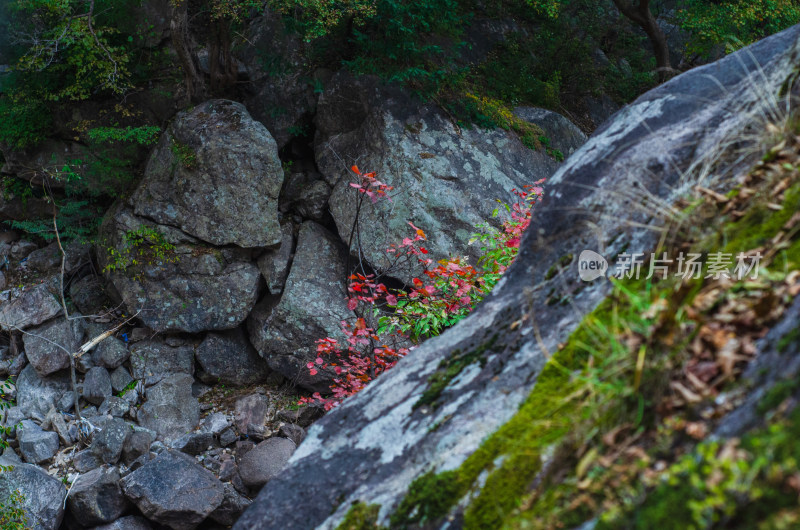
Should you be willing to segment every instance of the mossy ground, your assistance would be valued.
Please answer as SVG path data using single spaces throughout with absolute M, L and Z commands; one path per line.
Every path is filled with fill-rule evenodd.
M 729 193 L 730 204 L 716 204 L 720 214 L 699 233 L 685 234 L 673 246 L 704 254 L 762 251 L 762 279 L 717 283 L 710 279 L 616 282 L 613 294 L 588 316 L 544 368 L 530 396 L 511 420 L 489 438 L 456 470 L 422 475 L 410 485 L 409 492 L 391 517 L 391 528 L 417 527 L 444 519 L 467 494 L 472 496 L 463 515 L 463 528 L 570 528 L 599 515 L 600 528 L 700 528 L 722 526 L 788 528 L 800 522 L 797 498 L 799 485 L 791 486 L 800 449 L 800 411 L 785 418 L 775 414 L 770 425 L 745 437 L 740 446 L 702 441 L 708 428 L 698 414 L 700 405 L 713 404 L 713 391 L 698 397 L 699 403 L 691 406 L 693 391 L 676 400 L 672 382 L 678 382 L 694 354 L 689 347 L 715 318 L 724 323 L 731 305 L 747 306 L 764 323 L 774 322 L 776 310 L 790 301 L 782 286 L 790 273 L 800 269 L 800 221 L 800 185 L 796 153 L 775 153 L 753 171 L 746 193 Z M 794 380 L 777 384 L 762 401 L 760 411 L 773 411 L 798 390 Z M 453 378 L 444 366 L 434 400 Z M 726 390 L 736 389 L 735 374 L 724 382 Z M 741 372 L 732 363 L 731 374 Z

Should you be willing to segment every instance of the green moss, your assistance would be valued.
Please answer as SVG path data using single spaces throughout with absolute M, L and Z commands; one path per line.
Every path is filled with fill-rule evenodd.
M 434 521 L 444 516 L 455 503 L 467 490 L 468 485 L 463 482 L 457 471 L 448 471 L 437 474 L 430 472 L 419 477 L 412 482 L 406 496 L 390 518 L 391 528 L 403 529 L 412 524 L 422 523 Z
M 485 355 L 487 351 L 491 351 L 497 341 L 498 335 L 494 334 L 488 341 L 471 351 L 462 353 L 457 349 L 446 359 L 440 362 L 436 372 L 428 378 L 429 386 L 414 405 L 413 408 L 417 408 L 424 405 L 436 406 L 436 402 L 442 393 L 451 382 L 468 366 L 477 362 L 483 367 L 486 361 Z
M 355 502 L 350 508 L 342 521 L 336 528 L 338 530 L 377 530 L 383 528 L 377 524 L 378 514 L 381 506 L 374 504 L 368 505 L 362 502 Z
M 800 328 L 795 328 L 789 332 L 780 339 L 777 344 L 777 348 L 780 353 L 785 353 L 789 348 L 793 344 L 800 342 Z
M 569 265 L 572 261 L 574 256 L 572 254 L 568 254 L 563 256 L 555 263 L 549 268 L 545 275 L 545 280 L 549 280 L 553 278 L 559 271 Z
M 604 516 L 598 525 L 597 529 L 626 528 L 663 528 L 667 529 L 700 528 L 723 526 L 727 528 L 774 528 L 768 523 L 777 519 L 785 509 L 797 509 L 797 492 L 786 486 L 787 479 L 796 473 L 797 462 L 800 458 L 800 409 L 796 409 L 790 417 L 742 437 L 741 451 L 723 451 L 719 442 L 703 442 L 693 452 L 680 459 L 665 472 L 655 489 L 647 496 L 642 504 L 628 511 Z
M 766 393 L 761 399 L 757 408 L 758 413 L 762 415 L 767 413 L 777 408 L 782 402 L 793 394 L 800 386 L 800 381 L 793 379 L 777 381 Z
M 726 224 L 723 228 L 723 240 L 724 246 L 722 252 L 731 253 L 745 252 L 769 244 L 771 240 L 800 208 L 800 184 L 795 184 L 786 191 L 784 195 L 783 209 L 779 211 L 772 210 L 765 204 L 755 204 L 739 221 Z
M 175 157 L 176 157 L 182 166 L 187 169 L 195 169 L 197 166 L 197 156 L 193 149 L 189 146 L 179 142 L 178 140 L 173 137 L 170 145 L 170 149 Z

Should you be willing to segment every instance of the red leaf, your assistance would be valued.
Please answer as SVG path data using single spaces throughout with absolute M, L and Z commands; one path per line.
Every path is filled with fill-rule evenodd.
M 354 298 L 350 298 L 348 302 L 348 310 L 353 311 L 357 308 L 358 304 L 358 300 Z
M 386 296 L 386 302 L 391 306 L 396 306 L 398 302 L 396 297 L 395 296 L 390 294 Z

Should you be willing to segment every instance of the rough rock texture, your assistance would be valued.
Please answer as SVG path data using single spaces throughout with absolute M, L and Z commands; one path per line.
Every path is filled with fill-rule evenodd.
M 548 197 L 522 242 L 518 260 L 479 308 L 453 329 L 421 346 L 372 385 L 313 425 L 286 470 L 268 483 L 234 528 L 334 528 L 354 501 L 380 504 L 380 522 L 384 524 L 407 492 L 410 482 L 426 472 L 455 469 L 514 414 L 533 386 L 550 353 L 576 328 L 582 316 L 597 306 L 611 289 L 607 280 L 581 284 L 575 259 L 561 259 L 594 248 L 611 257 L 624 247 L 636 252 L 651 252 L 660 233 L 641 224 L 663 224 L 647 194 L 672 203 L 686 186 L 715 184 L 700 178 L 708 173 L 690 165 L 714 165 L 714 177 L 724 177 L 729 185 L 763 153 L 760 147 L 752 149 L 753 156 L 741 158 L 742 138 L 749 125 L 764 130 L 759 120 L 776 102 L 770 99 L 794 73 L 800 56 L 800 26 L 796 26 L 716 62 L 683 74 L 649 92 L 615 115 L 549 180 Z M 491 342 L 492 346 L 481 354 L 486 364 L 472 363 L 428 401 L 437 406 L 414 406 L 429 387 L 428 379 L 455 351 L 478 352 Z M 546 304 L 551 288 L 555 297 L 570 296 L 571 304 Z M 525 315 L 535 315 L 541 341 L 525 321 Z M 560 261 L 565 269 L 548 280 L 547 270 Z M 298 507 L 298 499 L 313 490 L 313 500 Z M 639 189 L 634 200 L 629 200 L 630 192 Z M 523 326 L 508 325 L 522 318 Z
M 257 263 L 259 270 L 266 281 L 269 292 L 274 295 L 280 294 L 283 290 L 294 254 L 294 246 L 293 227 L 291 223 L 285 223 L 281 225 L 281 244 L 279 248 L 272 251 L 269 251 L 258 258 Z
M 147 389 L 147 400 L 140 408 L 137 418 L 141 426 L 156 431 L 159 439 L 166 440 L 172 439 L 182 435 L 194 429 L 199 423 L 200 408 L 198 401 L 192 394 L 192 388 L 193 378 L 186 374 L 173 374 L 166 377 L 156 385 Z
M 66 411 L 72 407 L 73 401 L 69 373 L 65 371 L 48 377 L 40 377 L 32 365 L 28 365 L 22 370 L 16 383 L 17 393 L 17 404 L 22 414 L 26 417 L 43 421 L 52 407 Z
M 92 353 L 92 358 L 95 365 L 112 370 L 123 364 L 130 356 L 130 354 L 124 342 L 114 337 L 108 337 L 98 344 Z
M 250 344 L 246 335 L 242 329 L 238 328 L 229 332 L 221 333 L 209 333 L 195 351 L 195 356 L 203 372 L 199 378 L 208 384 L 223 383 L 227 385 L 242 386 L 262 381 L 267 377 L 269 370 L 264 360 Z
M 263 441 L 244 455 L 239 464 L 239 470 L 243 483 L 249 487 L 257 488 L 262 486 L 280 474 L 289 459 L 296 449 L 295 443 L 287 438 L 274 437 Z
M 66 489 L 60 480 L 49 475 L 39 467 L 28 464 L 23 464 L 1 457 L 0 465 L 14 467 L 9 471 L 3 471 L 0 475 L 0 499 L 7 500 L 13 491 L 19 491 L 23 498 L 21 506 L 25 511 L 28 519 L 28 525 L 32 528 L 47 530 L 54 530 L 59 528 L 64 514 L 63 501 L 66 494 Z
M 17 435 L 20 450 L 26 462 L 34 464 L 40 464 L 49 460 L 54 456 L 58 449 L 59 445 L 59 439 L 57 433 L 49 431 L 45 431 L 39 426 L 29 420 L 24 420 L 20 428 L 18 428 Z
M 69 367 L 70 363 L 70 355 L 78 350 L 82 343 L 84 328 L 83 320 L 79 318 L 68 320 L 61 318 L 30 330 L 30 334 L 24 335 L 23 339 L 26 355 L 29 361 L 40 375 L 46 376 Z
M 110 307 L 111 305 L 106 294 L 101 281 L 97 276 L 89 275 L 75 281 L 70 284 L 69 291 L 70 298 L 81 313 L 88 315 L 100 313 L 105 307 Z
M 340 322 L 354 316 L 347 308 L 344 283 L 346 262 L 345 250 L 335 236 L 316 223 L 309 221 L 301 225 L 295 258 L 282 296 L 276 306 L 274 298 L 267 297 L 255 308 L 248 321 L 248 327 L 252 344 L 267 361 L 269 367 L 302 386 L 314 390 L 327 390 L 331 375 L 323 372 L 315 376 L 309 376 L 306 364 L 316 357 L 315 341 L 321 337 L 341 337 Z
M 283 171 L 275 142 L 266 127 L 252 119 L 243 105 L 228 100 L 211 100 L 177 116 L 162 137 L 149 159 L 142 182 L 134 193 L 132 200 L 136 214 L 164 225 L 176 226 L 186 233 L 213 245 L 237 245 L 243 247 L 268 247 L 280 244 L 280 228 L 278 222 L 278 200 L 283 180 Z
M 222 503 L 224 496 L 223 485 L 213 474 L 196 463 L 193 458 L 176 451 L 165 450 L 157 457 L 124 478 L 121 483 L 124 493 L 139 509 L 147 518 L 176 530 L 190 529 L 195 527 L 201 522 Z
M 245 510 L 252 502 L 251 500 L 238 493 L 230 483 L 223 484 L 224 490 L 224 496 L 223 501 L 210 515 L 211 519 L 225 526 L 232 526 Z
M 38 325 L 60 314 L 62 310 L 58 297 L 58 281 L 56 277 L 52 277 L 39 284 L 22 289 L 16 288 L 0 292 L 0 329 L 6 331 L 17 328 L 22 329 Z
M 98 252 L 98 260 L 103 268 L 111 265 L 117 268 L 107 274 L 130 312 L 142 311 L 139 316 L 146 326 L 156 331 L 174 331 L 197 332 L 208 330 L 232 329 L 242 323 L 256 302 L 258 294 L 259 270 L 250 261 L 250 252 L 232 247 L 221 249 L 207 245 L 177 229 L 153 223 L 134 215 L 129 207 L 120 202 L 106 214 L 100 230 L 100 237 L 122 257 L 118 259 L 107 252 Z M 144 231 L 160 235 L 148 237 L 146 243 L 135 245 L 126 240 L 126 235 Z M 138 265 L 122 266 L 141 249 L 146 249 L 144 257 L 137 256 Z M 165 244 L 174 245 L 175 249 L 166 249 Z M 277 241 L 281 236 L 276 225 Z
M 389 268 L 391 261 L 385 250 L 392 244 L 398 244 L 412 232 L 407 223 L 412 222 L 428 234 L 427 247 L 435 261 L 462 252 L 476 224 L 490 220 L 498 198 L 512 204 L 515 198 L 510 190 L 552 175 L 560 164 L 542 150 L 534 151 L 525 147 L 514 134 L 503 130 L 457 129 L 448 116 L 433 105 L 421 106 L 402 90 L 380 87 L 371 80 L 354 81 L 347 73 L 339 73 L 333 79 L 320 99 L 317 117 L 316 155 L 319 169 L 334 188 L 328 204 L 343 242 L 349 241 L 357 211 L 356 204 L 358 193 L 350 186 L 353 176 L 348 167 L 356 163 L 363 171 L 376 171 L 380 180 L 395 187 L 393 202 L 380 201 L 373 206 L 368 199 L 361 211 L 361 246 L 370 263 L 382 270 Z M 391 274 L 410 282 L 412 271 L 405 268 Z
M 519 107 L 513 110 L 515 115 L 542 128 L 549 142 L 549 146 L 560 151 L 567 157 L 569 156 L 586 143 L 587 137 L 577 126 L 562 115 L 546 109 L 531 107 Z
M 194 370 L 194 350 L 190 345 L 171 346 L 161 339 L 153 339 L 139 342 L 131 346 L 131 360 L 132 376 L 136 379 L 155 378 L 177 373 L 192 374 Z
M 131 426 L 124 421 L 118 418 L 110 418 L 98 424 L 98 429 L 94 434 L 90 448 L 92 452 L 99 457 L 101 461 L 107 464 L 114 464 L 119 460 L 128 437 L 133 433 Z
M 119 471 L 115 467 L 103 466 L 80 476 L 72 486 L 67 503 L 68 508 L 74 517 L 84 526 L 93 526 L 113 522 L 121 516 L 128 506 L 128 501 L 122 493 L 119 485 L 120 477 Z
M 83 385 L 83 391 L 82 395 L 84 399 L 96 405 L 101 405 L 106 399 L 112 395 L 112 383 L 108 371 L 104 368 L 97 366 L 90 369 L 86 374 Z

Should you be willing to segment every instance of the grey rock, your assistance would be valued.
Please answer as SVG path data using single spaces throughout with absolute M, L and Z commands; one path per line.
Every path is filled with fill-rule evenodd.
M 257 445 L 242 458 L 239 465 L 239 472 L 243 482 L 249 487 L 261 487 L 280 473 L 296 449 L 296 444 L 287 438 L 274 437 L 263 441 Z
M 569 119 L 562 115 L 546 109 L 531 107 L 516 107 L 513 112 L 517 117 L 541 127 L 544 131 L 550 147 L 561 151 L 566 158 L 580 148 L 588 139 L 586 135 L 573 123 Z
M 112 390 L 117 393 L 121 392 L 134 380 L 127 369 L 127 368 L 120 366 L 111 372 L 110 377 L 112 385 Z
M 83 322 L 79 317 L 74 320 L 58 319 L 31 330 L 29 334 L 25 334 L 23 338 L 27 358 L 41 376 L 46 376 L 70 367 L 70 355 L 78 350 L 82 343 L 84 328 Z
M 280 419 L 293 424 L 296 424 L 302 427 L 308 427 L 315 421 L 324 415 L 324 411 L 322 407 L 306 405 L 295 409 L 286 409 L 279 411 L 278 415 Z
M 11 245 L 10 256 L 15 259 L 22 260 L 28 257 L 32 253 L 37 250 L 38 246 L 34 242 L 26 240 L 23 240 L 16 242 Z
M 28 420 L 23 420 L 21 428 L 18 428 L 17 436 L 20 450 L 26 462 L 34 464 L 40 464 L 53 458 L 59 447 L 59 438 L 57 433 L 43 430 L 33 422 Z
M 155 439 L 148 432 L 142 431 L 134 431 L 128 436 L 123 445 L 122 454 L 122 460 L 126 465 L 130 465 L 134 461 L 141 457 L 141 456 L 149 454 L 151 445 Z
M 290 424 L 280 426 L 280 434 L 285 437 L 293 441 L 297 446 L 301 443 L 305 437 L 306 434 L 304 429 L 298 425 Z
M 163 340 L 155 339 L 138 342 L 131 347 L 131 366 L 133 378 L 141 380 L 150 377 L 181 373 L 192 375 L 194 368 L 194 349 L 190 346 L 183 346 L 173 347 L 166 344 Z
M 72 462 L 73 466 L 78 473 L 86 473 L 103 465 L 103 461 L 96 453 L 89 449 L 85 449 L 74 454 Z
M 81 313 L 88 315 L 101 313 L 103 309 L 112 305 L 104 289 L 101 279 L 97 276 L 89 275 L 75 281 L 70 284 L 69 293 L 72 301 Z
M 251 251 L 234 247 L 219 248 L 211 246 L 172 227 L 157 224 L 133 214 L 130 207 L 121 202 L 108 211 L 100 228 L 100 236 L 109 242 L 110 246 L 123 255 L 131 252 L 130 243 L 126 242 L 125 234 L 145 228 L 158 236 L 152 235 L 153 243 L 164 248 L 164 244 L 175 245 L 172 249 L 164 250 L 163 258 L 150 256 L 135 265 L 108 271 L 107 275 L 125 305 L 133 312 L 144 308 L 139 317 L 146 326 L 156 331 L 181 331 L 193 333 L 210 330 L 234 329 L 244 321 L 257 300 L 260 275 L 258 269 L 251 261 Z M 115 263 L 107 252 L 98 252 L 99 265 L 104 268 Z
M 91 355 L 96 365 L 112 370 L 120 366 L 130 357 L 130 353 L 127 348 L 126 344 L 122 341 L 114 337 L 108 337 L 99 343 Z
M 32 365 L 28 365 L 20 374 L 16 382 L 17 394 L 17 403 L 22 414 L 26 417 L 44 421 L 52 406 L 62 411 L 69 411 L 74 401 L 68 372 L 62 372 L 46 377 L 41 377 L 36 371 Z M 63 403 L 68 403 L 69 407 L 63 407 Z
M 192 394 L 192 377 L 186 374 L 173 374 L 166 377 L 160 382 L 147 390 L 147 400 L 140 408 L 138 418 L 140 425 L 156 432 L 160 440 L 169 440 L 182 435 L 195 429 L 199 422 L 200 407 L 197 400 Z
M 15 328 L 24 329 L 41 324 L 59 315 L 62 311 L 58 296 L 58 281 L 56 277 L 51 277 L 44 282 L 24 289 L 11 289 L 0 293 L 0 329 L 7 331 Z
M 12 470 L 0 472 L 0 499 L 9 499 L 13 491 L 18 491 L 22 497 L 21 507 L 26 513 L 29 527 L 44 530 L 54 530 L 59 528 L 64 514 L 63 501 L 67 491 L 61 481 L 49 475 L 39 467 L 29 464 L 17 463 L 0 457 L 0 465 L 7 466 L 12 466 Z
M 190 455 L 198 455 L 217 444 L 213 433 L 207 432 L 198 432 L 182 435 L 171 442 L 170 447 L 177 450 Z
M 267 416 L 271 408 L 271 404 L 267 398 L 260 394 L 252 394 L 236 399 L 234 417 L 235 424 L 240 433 L 247 434 L 249 425 L 264 426 Z
M 231 425 L 225 414 L 218 412 L 214 413 L 210 414 L 201 421 L 201 430 L 204 432 L 209 432 L 217 436 Z
M 84 526 L 93 526 L 112 522 L 118 519 L 125 511 L 129 504 L 119 487 L 120 475 L 116 468 L 108 466 L 102 466 L 79 476 L 73 484 L 68 497 L 67 506 L 74 517 Z
M 112 395 L 112 386 L 110 376 L 106 369 L 98 366 L 95 366 L 88 371 L 85 377 L 83 385 L 83 398 L 96 405 L 101 405 L 106 399 Z
M 560 164 L 542 149 L 532 151 L 513 133 L 505 130 L 459 129 L 436 104 L 421 105 L 408 92 L 396 87 L 385 87 L 376 78 L 353 77 L 345 72 L 336 74 L 320 100 L 316 123 L 315 151 L 318 168 L 334 188 L 328 204 L 341 239 L 349 242 L 357 211 L 360 219 L 359 241 L 368 262 L 381 271 L 391 270 L 391 275 L 407 282 L 421 273 L 415 263 L 397 266 L 386 249 L 413 234 L 407 222 L 412 222 L 429 236 L 424 245 L 434 261 L 465 253 L 475 259 L 480 250 L 466 244 L 476 224 L 487 222 L 499 228 L 500 220 L 491 217 L 497 198 L 509 204 L 517 202 L 512 190 L 551 176 Z M 360 211 L 356 206 L 360 194 L 350 186 L 355 177 L 347 168 L 356 163 L 362 170 L 376 172 L 379 180 L 393 186 L 399 195 L 395 201 L 381 200 L 372 205 L 368 199 Z
M 131 426 L 123 420 L 117 418 L 113 418 L 105 421 L 99 429 L 94 434 L 90 448 L 105 464 L 115 464 L 119 459 L 122 453 L 124 445 L 127 439 L 133 432 Z
M 313 172 L 304 172 L 302 173 L 295 173 L 289 176 L 284 188 L 284 202 L 282 206 L 282 211 L 292 211 L 303 218 L 318 221 L 322 221 L 328 210 L 328 201 L 332 191 L 330 187 L 320 174 Z
M 177 116 L 162 136 L 147 165 L 143 180 L 133 195 L 134 212 L 162 224 L 179 227 L 184 232 L 213 245 L 237 245 L 241 247 L 271 247 L 280 244 L 280 228 L 278 222 L 278 199 L 284 178 L 276 144 L 266 127 L 252 119 L 243 105 L 228 100 L 211 100 Z
M 145 519 L 141 517 L 132 515 L 120 518 L 108 524 L 97 526 L 92 529 L 94 530 L 152 530 L 152 525 Z
M 25 264 L 26 267 L 34 271 L 41 272 L 53 272 L 57 269 L 60 269 L 62 255 L 57 242 L 53 242 L 47 246 L 33 251 L 28 255 Z
M 166 450 L 156 458 L 130 474 L 121 481 L 122 488 L 126 496 L 137 506 L 144 516 L 151 520 L 177 530 L 191 529 L 197 526 L 224 501 L 224 489 L 222 484 L 213 474 L 196 463 L 193 458 L 176 451 Z
M 224 492 L 223 502 L 208 516 L 213 520 L 225 526 L 232 526 L 245 510 L 253 502 L 238 493 L 230 483 L 223 484 Z
M 277 249 L 269 251 L 258 258 L 257 263 L 259 270 L 266 281 L 270 293 L 274 295 L 279 294 L 283 291 L 284 286 L 289 273 L 290 267 L 294 254 L 294 246 L 293 227 L 291 223 L 285 223 L 281 225 L 282 237 L 280 247 Z
M 17 426 L 26 418 L 19 406 L 11 406 L 0 413 L 0 426 L 10 429 L 9 436 L 14 437 Z
M 780 94 L 787 80 L 794 80 L 800 47 L 800 26 L 796 26 L 706 66 L 695 68 L 653 89 L 616 114 L 548 180 L 547 199 L 536 212 L 536 226 L 523 237 L 518 258 L 489 297 L 455 327 L 422 345 L 368 387 L 316 422 L 286 468 L 266 485 L 236 524 L 235 529 L 293 529 L 315 527 L 336 528 L 353 502 L 378 503 L 386 509 L 377 524 L 388 524 L 388 516 L 407 494 L 410 483 L 425 473 L 456 469 L 519 410 L 546 364 L 546 351 L 554 352 L 611 291 L 610 281 L 580 282 L 576 258 L 549 280 L 548 269 L 569 255 L 593 248 L 611 258 L 624 247 L 640 253 L 655 250 L 662 229 L 670 220 L 654 214 L 655 207 L 636 208 L 626 195 L 638 186 L 637 197 L 652 197 L 660 204 L 674 204 L 683 194 L 683 185 L 706 185 L 725 193 L 745 176 L 764 151 L 756 146 L 743 160 L 742 142 L 761 127 L 775 100 L 763 94 Z M 475 351 L 496 333 L 494 353 L 487 355 L 485 367 L 476 362 L 467 368 L 441 392 L 431 406 L 414 406 L 429 388 L 427 382 L 456 351 Z M 509 321 L 522 313 L 535 315 L 539 333 L 511 331 Z M 313 483 L 315 501 L 303 504 L 302 516 L 298 518 L 297 501 Z M 555 298 L 569 297 L 570 304 L 548 304 L 546 295 L 553 288 Z M 691 166 L 714 169 L 712 175 L 701 171 L 685 174 Z M 796 84 L 787 86 L 796 97 L 800 91 Z M 468 509 L 469 498 L 456 511 Z
M 240 327 L 225 333 L 209 333 L 195 351 L 195 356 L 202 370 L 200 379 L 209 384 L 222 383 L 227 385 L 242 386 L 262 381 L 267 377 L 269 370 L 264 360 L 251 345 L 245 333 Z
M 114 417 L 123 417 L 130 411 L 130 403 L 124 399 L 117 396 L 110 396 L 104 400 L 98 411 L 99 414 L 110 415 Z
M 328 391 L 333 374 L 323 370 L 313 376 L 309 374 L 306 364 L 316 358 L 316 341 L 321 337 L 344 339 L 341 329 L 341 321 L 350 319 L 355 315 L 347 308 L 345 283 L 346 251 L 334 235 L 318 224 L 308 221 L 301 226 L 295 257 L 283 294 L 278 302 L 268 297 L 258 304 L 247 321 L 251 342 L 268 363 L 269 367 L 303 387 L 316 391 Z
M 8 367 L 8 375 L 16 377 L 20 375 L 23 369 L 28 365 L 27 358 L 23 351 L 13 359 Z
M 229 428 L 222 432 L 219 436 L 219 442 L 221 447 L 227 447 L 239 439 L 236 433 L 233 428 Z

